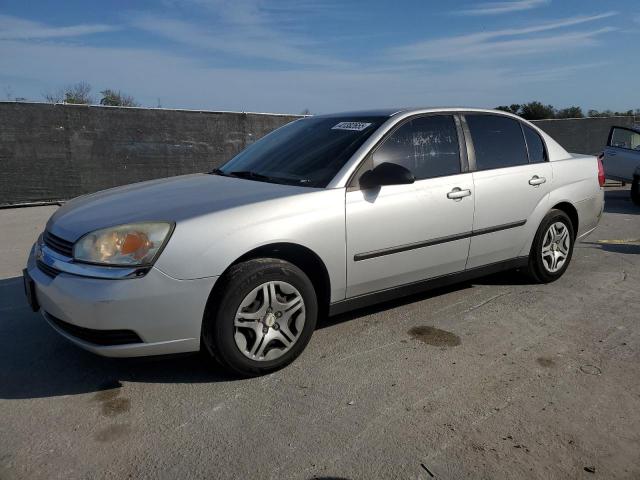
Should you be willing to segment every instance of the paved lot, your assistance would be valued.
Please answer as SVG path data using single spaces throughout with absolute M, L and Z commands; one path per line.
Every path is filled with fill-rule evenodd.
M 289 368 L 264 378 L 238 381 L 194 356 L 157 360 L 111 360 L 87 354 L 58 337 L 24 302 L 19 275 L 28 248 L 55 207 L 0 210 L 0 478 L 60 479 L 77 478 L 336 478 L 363 479 L 388 478 L 428 479 L 491 478 L 640 478 L 640 208 L 632 206 L 625 191 L 609 191 L 602 227 L 576 249 L 569 271 L 556 283 L 542 286 L 529 284 L 516 274 L 505 274 L 364 310 L 323 322 L 303 356 Z

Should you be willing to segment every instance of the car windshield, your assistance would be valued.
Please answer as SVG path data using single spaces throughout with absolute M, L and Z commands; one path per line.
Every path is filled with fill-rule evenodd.
M 351 156 L 388 117 L 348 117 L 311 117 L 298 120 L 284 126 L 266 136 L 250 146 L 212 173 L 254 180 L 322 188 L 326 187 Z

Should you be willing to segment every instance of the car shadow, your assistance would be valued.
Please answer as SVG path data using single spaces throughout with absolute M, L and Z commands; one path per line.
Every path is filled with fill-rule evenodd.
M 213 362 L 202 353 L 121 359 L 102 357 L 85 351 L 70 343 L 53 330 L 39 314 L 31 311 L 27 305 L 24 295 L 21 276 L 0 280 L 0 399 L 15 399 L 42 398 L 96 392 L 117 388 L 124 382 L 159 383 L 193 383 L 232 382 L 242 380 Z M 473 287 L 470 282 L 433 290 L 386 302 L 336 316 L 320 320 L 317 328 L 322 329 L 369 314 L 380 312 L 447 293 Z
M 365 316 L 380 313 L 413 303 L 422 301 L 449 293 L 470 289 L 477 285 L 505 286 L 522 285 L 532 285 L 536 283 L 522 272 L 517 270 L 510 270 L 489 275 L 468 281 L 459 283 L 444 287 L 437 288 L 387 301 L 354 310 L 330 317 L 322 318 L 318 320 L 317 330 L 329 327 Z
M 633 204 L 630 197 L 630 189 L 616 189 L 614 190 L 605 190 L 605 204 L 604 211 L 608 213 L 631 214 L 640 214 L 640 207 Z
M 39 398 L 101 391 L 119 386 L 123 382 L 193 383 L 204 382 L 232 382 L 240 379 L 215 364 L 203 354 L 195 354 L 119 359 L 101 357 L 85 351 L 71 344 L 52 329 L 39 314 L 32 312 L 26 304 L 21 277 L 0 280 L 0 399 Z
M 585 248 L 594 248 L 608 252 L 615 253 L 627 254 L 636 255 L 640 254 L 640 238 L 634 242 L 624 243 L 614 243 L 592 242 L 581 242 L 582 246 L 583 245 L 589 246 Z
M 121 359 L 101 357 L 74 346 L 54 331 L 39 314 L 30 311 L 23 293 L 22 278 L 0 279 L 0 399 L 41 398 L 95 392 L 120 387 L 122 382 L 161 383 L 198 383 L 233 382 L 241 379 L 213 362 L 203 353 Z M 317 329 L 326 328 L 364 316 L 382 312 L 449 293 L 473 288 L 476 285 L 524 285 L 530 283 L 526 276 L 518 272 L 511 271 L 496 274 L 474 280 L 410 295 L 319 320 Z
M 349 311 L 344 313 L 329 317 L 319 319 L 316 329 L 320 330 L 329 327 L 365 316 L 379 313 L 394 309 L 401 306 L 425 300 L 452 292 L 468 289 L 473 287 L 472 282 L 462 282 L 454 285 L 434 289 L 379 303 Z

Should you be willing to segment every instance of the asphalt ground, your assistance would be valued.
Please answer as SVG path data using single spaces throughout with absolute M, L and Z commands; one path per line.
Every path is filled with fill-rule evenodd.
M 276 374 L 254 379 L 236 379 L 198 355 L 153 359 L 106 359 L 87 353 L 66 342 L 26 307 L 20 276 L 30 246 L 56 206 L 0 210 L 0 479 L 144 478 L 272 479 L 344 478 L 348 479 L 571 478 L 640 478 L 640 208 L 632 205 L 625 190 L 606 192 L 606 211 L 598 230 L 577 246 L 568 272 L 554 284 L 535 285 L 516 273 L 502 274 L 384 304 L 322 321 L 306 351 L 294 364 Z

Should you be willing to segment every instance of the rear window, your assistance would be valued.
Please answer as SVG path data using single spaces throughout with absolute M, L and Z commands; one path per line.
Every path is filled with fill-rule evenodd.
M 526 125 L 522 124 L 522 127 L 524 132 L 528 150 L 529 158 L 530 163 L 538 163 L 546 161 L 546 154 L 545 147 L 543 141 L 540 136 L 535 130 L 530 127 Z
M 224 175 L 241 176 L 255 180 L 314 187 L 325 187 L 334 177 L 353 154 L 388 117 L 311 117 L 298 120 L 284 126 L 259 140 L 233 158 L 216 172 Z
M 634 150 L 640 150 L 640 133 L 628 129 L 622 128 L 614 128 L 612 134 L 611 139 L 610 146 Z
M 526 147 L 522 130 L 518 121 L 507 117 L 497 115 L 467 114 L 465 116 L 474 145 L 477 170 L 487 170 L 527 164 L 528 160 Z

